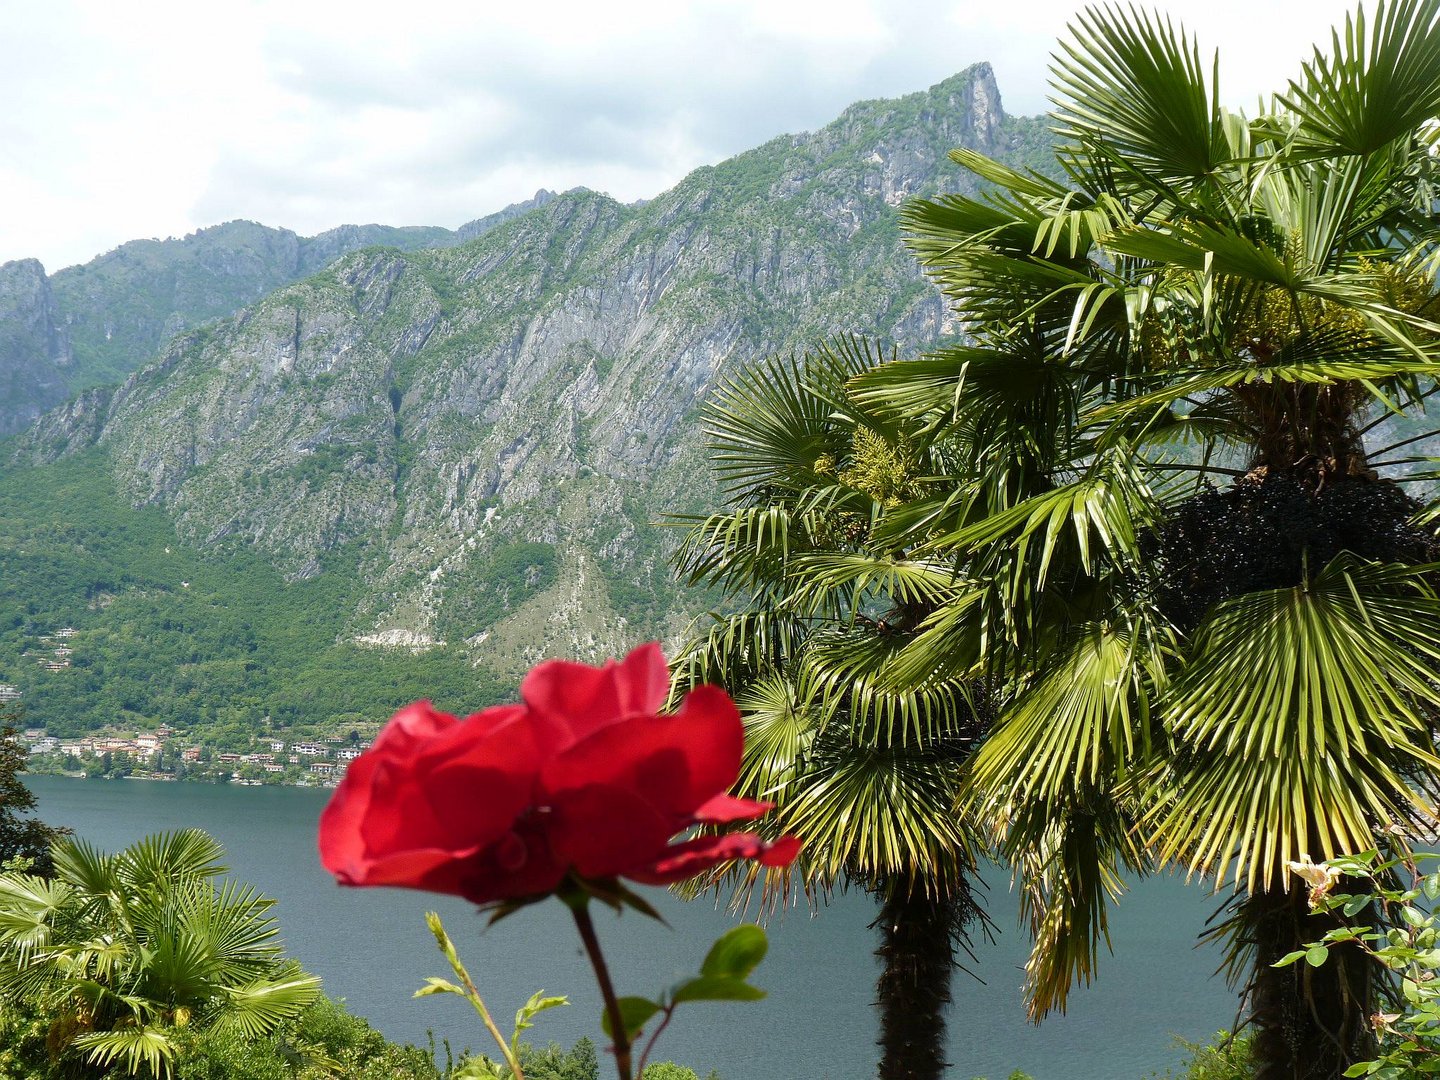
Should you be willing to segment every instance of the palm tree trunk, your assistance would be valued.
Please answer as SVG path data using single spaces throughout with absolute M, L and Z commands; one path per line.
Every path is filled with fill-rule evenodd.
M 877 983 L 877 1005 L 880 1011 L 882 1056 L 878 1073 L 880 1080 L 939 1080 L 945 1071 L 945 1011 L 951 1000 L 950 984 L 954 963 L 954 934 L 963 901 L 952 898 L 938 899 L 906 884 L 896 883 L 884 895 L 877 925 L 883 938 L 876 952 L 884 967 Z
M 1339 922 L 1331 916 L 1310 913 L 1307 890 L 1302 886 L 1283 891 L 1256 891 L 1240 903 L 1237 921 L 1240 944 L 1253 948 L 1254 968 L 1248 990 L 1250 1018 L 1255 1030 L 1253 1049 L 1257 1080 L 1331 1080 L 1342 1076 L 1350 1065 L 1374 1056 L 1374 1043 L 1368 1017 L 1374 1005 L 1375 989 L 1373 962 L 1358 948 L 1344 944 L 1331 947 L 1325 963 L 1316 968 L 1303 961 L 1278 969 L 1272 965 L 1284 955 L 1318 941 Z

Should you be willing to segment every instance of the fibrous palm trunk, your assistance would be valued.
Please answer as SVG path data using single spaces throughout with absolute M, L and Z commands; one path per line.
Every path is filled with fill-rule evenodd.
M 1240 902 L 1236 922 L 1240 942 L 1253 948 L 1254 966 L 1248 991 L 1251 1022 L 1255 1030 L 1253 1051 L 1257 1080 L 1330 1080 L 1343 1076 L 1348 1066 L 1374 1057 L 1374 1041 L 1368 1015 L 1374 1000 L 1374 962 L 1359 948 L 1349 944 L 1332 945 L 1324 964 L 1313 968 L 1306 960 L 1280 968 L 1272 966 L 1283 956 L 1318 940 L 1340 923 L 1331 915 L 1310 913 L 1306 888 L 1302 886 L 1283 891 L 1257 891 Z
M 877 1005 L 880 1011 L 882 1056 L 878 1073 L 880 1080 L 939 1080 L 945 1069 L 945 1011 L 951 1000 L 950 985 L 954 964 L 955 934 L 968 900 L 961 898 L 938 898 L 906 884 L 892 886 L 882 894 L 882 907 L 875 926 L 880 929 L 882 940 L 876 952 L 884 967 L 877 983 Z

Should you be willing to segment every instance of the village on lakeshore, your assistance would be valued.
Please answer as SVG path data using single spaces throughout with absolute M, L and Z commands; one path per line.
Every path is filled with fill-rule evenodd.
M 27 748 L 27 772 L 91 778 L 118 778 L 164 780 L 189 780 L 250 786 L 275 785 L 334 787 L 350 763 L 367 749 L 375 731 L 364 736 L 354 727 L 342 735 L 287 737 L 262 733 L 250 737 L 248 746 L 224 745 L 163 724 L 147 731 L 115 727 L 73 737 L 51 735 L 44 727 L 26 727 L 9 737 Z M 40 648 L 29 653 L 49 672 L 72 667 L 78 629 L 64 626 L 38 638 Z M 0 681 L 0 705 L 23 705 L 23 692 L 14 685 Z M 267 729 L 273 726 L 268 715 L 263 722 Z
M 96 778 L 117 778 L 224 782 L 252 786 L 266 784 L 335 787 L 347 766 L 367 749 L 369 744 L 347 738 L 295 741 L 278 738 L 257 738 L 257 748 L 248 752 L 224 751 L 193 741 L 184 734 L 165 726 L 146 732 L 103 732 L 77 738 L 56 738 L 41 728 L 27 728 L 10 736 L 28 749 L 27 771 L 37 774 L 58 774 Z M 0 683 L 0 698 L 10 688 Z

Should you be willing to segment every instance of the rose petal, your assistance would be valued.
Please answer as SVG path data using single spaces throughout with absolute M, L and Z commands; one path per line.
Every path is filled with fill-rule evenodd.
M 428 700 L 422 700 L 405 707 L 395 713 L 377 736 L 368 753 L 380 753 L 398 756 L 408 756 L 443 732 L 461 722 L 454 715 L 436 711 Z
M 579 738 L 620 718 L 619 703 L 616 697 L 613 679 L 606 670 L 568 661 L 548 660 L 533 668 L 521 684 L 521 696 L 529 710 L 541 743 L 559 750 L 570 746 Z
M 557 793 L 595 784 L 636 792 L 673 820 L 670 835 L 692 821 L 696 810 L 730 787 L 738 775 L 743 743 L 743 726 L 737 709 L 724 692 L 709 686 L 691 692 L 678 715 L 635 720 L 597 731 L 542 766 L 539 782 L 542 792 L 553 798 Z
M 364 863 L 361 877 L 357 880 L 344 873 L 336 873 L 343 884 L 356 885 L 389 885 L 444 892 L 455 892 L 459 881 L 454 880 L 454 868 L 458 865 L 455 851 L 441 849 L 415 849 Z
M 640 645 L 629 653 L 617 666 L 615 677 L 622 710 L 628 714 L 655 715 L 662 709 L 669 695 L 671 674 L 659 643 L 651 642 Z
M 609 877 L 623 875 L 650 864 L 676 831 L 673 821 L 632 790 L 600 784 L 593 784 L 560 793 L 553 800 L 544 828 L 556 857 L 585 877 Z
M 668 668 L 658 644 L 650 643 L 636 648 L 621 662 L 610 661 L 601 667 L 559 660 L 545 661 L 532 670 L 521 684 L 521 697 L 532 711 L 542 742 L 561 750 L 596 731 L 636 715 L 653 715 L 663 706 L 669 690 Z
M 569 870 L 569 863 L 558 858 L 552 849 L 548 838 L 537 821 L 539 815 L 532 815 L 516 825 L 516 830 L 488 848 L 462 867 L 458 892 L 468 900 L 480 904 L 545 894 L 554 891 Z
M 418 875 L 445 852 L 453 861 L 468 858 L 483 845 L 503 835 L 529 803 L 539 759 L 527 729 L 517 726 L 525 711 L 521 706 L 509 706 L 486 710 L 462 722 L 421 702 L 398 712 L 372 748 L 352 763 L 320 819 L 319 842 L 322 864 L 349 884 L 391 884 L 456 892 L 453 881 L 445 889 L 402 877 L 409 872 Z
M 791 835 L 770 843 L 753 833 L 731 833 L 718 836 L 702 836 L 671 846 L 649 868 L 626 875 L 637 881 L 650 884 L 665 885 L 686 880 L 720 863 L 737 859 L 755 859 L 765 866 L 780 867 L 789 865 L 799 853 L 802 841 Z
M 695 810 L 693 817 L 696 822 L 718 824 L 758 818 L 773 808 L 773 804 L 765 802 L 736 797 L 725 794 L 715 796 Z

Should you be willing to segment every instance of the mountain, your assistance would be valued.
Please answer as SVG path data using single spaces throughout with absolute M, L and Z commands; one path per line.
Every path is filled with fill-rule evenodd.
M 330 605 L 312 646 L 352 657 L 402 648 L 502 682 L 542 655 L 608 655 L 645 635 L 677 632 L 698 600 L 681 601 L 667 571 L 664 539 L 650 521 L 713 499 L 696 409 L 717 378 L 738 365 L 851 331 L 879 336 L 910 350 L 954 331 L 941 299 L 900 246 L 896 207 L 909 195 L 974 187 L 945 157 L 959 144 L 1023 165 L 1038 163 L 1049 139 L 1041 120 L 1006 117 L 990 66 L 981 64 L 916 95 L 855 105 L 819 132 L 784 137 L 692 175 L 656 199 L 629 207 L 595 192 L 540 193 L 532 207 L 502 212 L 425 248 L 355 246 L 319 272 L 275 289 L 232 316 L 180 334 L 116 389 L 92 388 L 43 417 L 12 445 L 0 493 L 0 521 L 47 516 L 35 493 L 66 484 L 111 507 L 106 537 L 62 536 L 67 545 L 114 544 L 116 530 L 152 536 L 146 566 L 163 531 L 222 578 L 226 564 L 264 575 L 275 596 L 324 593 Z M 12 664 L 38 704 L 64 674 L 20 662 L 45 620 L 103 628 L 123 616 L 125 598 L 179 597 L 183 589 L 159 568 L 125 581 L 84 582 L 85 556 L 71 563 L 71 594 L 84 590 L 89 607 L 55 589 L 55 538 L 11 531 L 7 559 L 24 568 L 8 587 L 32 606 L 40 581 L 55 611 L 33 613 L 0 637 L 0 682 Z M 264 266 L 300 267 L 304 250 L 248 224 L 246 250 L 286 253 L 237 260 L 231 296 L 265 287 Z M 78 359 L 80 319 L 60 317 L 25 332 L 59 356 L 64 336 L 44 329 L 62 323 Z M 50 284 L 57 312 L 67 304 L 58 273 Z
M 63 269 L 48 278 L 39 262 L 27 259 L 0 265 L 0 389 L 0 439 L 24 429 L 42 412 L 93 386 L 116 383 L 151 359 L 175 334 L 232 314 L 281 287 L 322 270 L 344 254 L 367 247 L 388 247 L 404 251 L 460 244 L 555 197 L 543 189 L 535 197 L 452 230 L 436 227 L 342 226 L 311 237 L 246 221 L 234 221 L 198 231 L 181 239 L 131 241 L 84 264 Z

